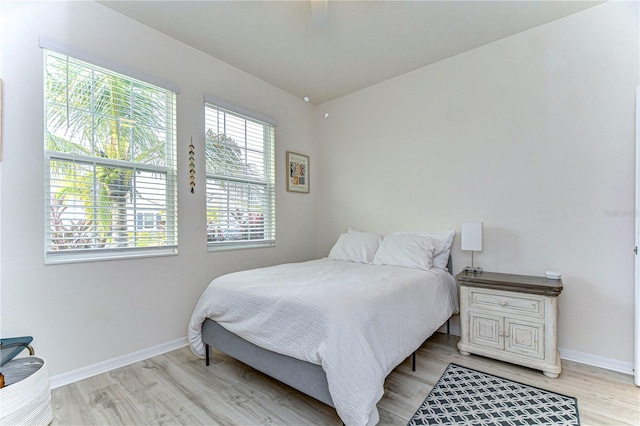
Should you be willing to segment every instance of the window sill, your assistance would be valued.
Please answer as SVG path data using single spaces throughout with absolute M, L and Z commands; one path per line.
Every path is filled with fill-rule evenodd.
M 93 262 L 116 260 L 146 258 L 168 256 L 173 256 L 178 254 L 177 247 L 165 247 L 167 248 L 144 249 L 126 252 L 111 252 L 75 254 L 71 253 L 61 254 L 51 254 L 45 255 L 45 265 L 68 264 L 76 263 Z
M 208 252 L 215 252 L 233 250 L 249 249 L 264 248 L 271 248 L 275 247 L 275 242 L 258 242 L 254 243 L 230 243 L 215 245 L 207 245 Z

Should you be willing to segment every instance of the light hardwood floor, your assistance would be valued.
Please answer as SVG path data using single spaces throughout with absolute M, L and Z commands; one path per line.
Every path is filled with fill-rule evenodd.
M 335 410 L 217 351 L 213 350 L 211 366 L 207 367 L 185 347 L 181 349 L 53 390 L 52 399 L 55 425 L 147 425 L 173 424 L 242 425 L 342 425 Z M 384 396 L 378 404 L 381 425 L 405 425 L 427 395 L 447 366 L 451 362 L 577 398 L 582 425 L 640 425 L 640 388 L 636 387 L 631 376 L 567 361 L 562 362 L 563 371 L 558 379 L 549 379 L 538 371 L 476 356 L 461 356 L 456 349 L 457 336 L 436 333 L 418 351 L 416 372 L 412 372 L 409 359 L 396 368 L 386 379 Z

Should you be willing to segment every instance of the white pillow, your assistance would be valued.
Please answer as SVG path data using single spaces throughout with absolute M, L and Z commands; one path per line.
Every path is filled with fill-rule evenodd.
M 450 251 L 455 235 L 455 228 L 454 230 L 442 232 L 398 232 L 398 233 L 419 235 L 431 237 L 440 241 L 444 244 L 444 249 L 438 254 L 433 258 L 433 265 L 431 266 L 448 271 L 447 265 L 450 255 Z
M 414 233 L 395 233 L 385 236 L 377 251 L 373 260 L 373 265 L 386 265 L 428 270 L 432 267 L 433 258 L 444 249 L 444 244 L 439 240 L 426 235 L 422 235 Z
M 360 232 L 342 233 L 328 255 L 329 259 L 370 264 L 371 263 L 380 244 L 381 238 L 380 234 Z
M 447 265 L 450 255 L 450 251 L 455 235 L 455 228 L 454 230 L 443 232 L 425 233 L 421 233 L 422 235 L 426 235 L 441 241 L 444 245 L 443 251 L 436 255 L 433 260 L 433 267 L 434 267 L 448 271 Z

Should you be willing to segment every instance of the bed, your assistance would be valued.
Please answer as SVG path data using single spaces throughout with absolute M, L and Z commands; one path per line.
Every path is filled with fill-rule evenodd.
M 428 268 L 415 268 L 374 261 L 379 250 L 376 243 L 354 257 L 362 262 L 354 262 L 352 254 L 343 259 L 335 244 L 328 258 L 239 272 L 215 278 L 203 293 L 192 315 L 188 332 L 192 351 L 198 356 L 208 359 L 211 346 L 333 407 L 346 425 L 372 425 L 378 422 L 377 403 L 383 395 L 385 377 L 398 365 L 418 349 L 422 343 L 447 321 L 458 310 L 456 280 L 444 269 L 433 266 L 433 257 L 442 251 L 442 243 L 428 250 Z M 445 261 L 451 262 L 447 251 Z M 364 239 L 362 235 L 350 239 Z

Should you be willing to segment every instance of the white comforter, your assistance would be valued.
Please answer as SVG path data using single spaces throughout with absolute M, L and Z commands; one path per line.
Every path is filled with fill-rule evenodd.
M 211 318 L 233 333 L 263 348 L 322 366 L 326 373 L 330 392 L 338 415 L 347 426 L 376 424 L 379 419 L 376 405 L 383 395 L 385 377 L 413 352 L 457 310 L 457 293 L 455 281 L 450 274 L 438 269 L 427 271 L 390 266 L 378 266 L 323 259 L 227 274 L 212 281 L 201 297 L 190 320 L 188 335 L 192 350 L 199 357 L 205 356 L 200 327 L 206 318 Z

